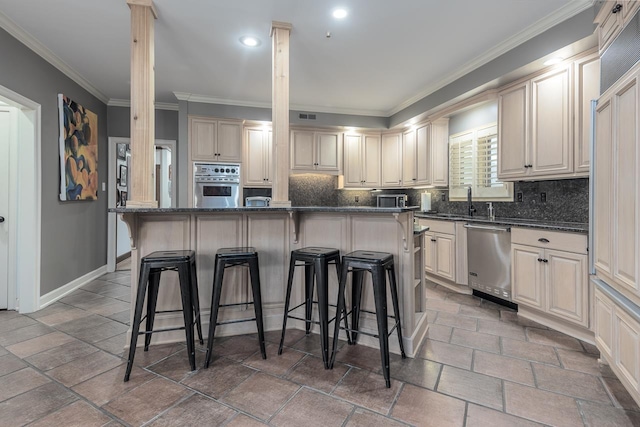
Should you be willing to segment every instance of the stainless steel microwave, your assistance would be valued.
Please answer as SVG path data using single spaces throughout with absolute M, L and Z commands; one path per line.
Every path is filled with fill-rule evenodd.
M 254 196 L 250 197 L 246 197 L 245 200 L 245 206 L 248 207 L 269 207 L 270 205 L 271 199 L 270 197 L 258 196 Z
M 377 207 L 398 208 L 402 208 L 406 207 L 408 198 L 406 194 L 385 194 L 377 196 Z

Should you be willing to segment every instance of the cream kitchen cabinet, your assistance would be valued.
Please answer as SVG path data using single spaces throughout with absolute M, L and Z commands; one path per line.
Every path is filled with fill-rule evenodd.
M 640 189 L 640 146 L 638 142 L 640 135 L 640 102 L 638 94 L 640 77 L 640 64 L 637 64 L 621 79 L 605 92 L 599 100 L 596 115 L 596 142 L 594 224 L 595 222 L 594 249 L 594 258 L 597 275 L 636 304 L 640 305 L 640 224 L 637 219 L 640 208 L 640 200 L 637 196 Z
M 242 170 L 243 187 L 270 187 L 272 183 L 272 132 L 271 128 L 260 126 L 244 128 L 244 160 Z
M 623 0 L 611 1 L 605 2 L 602 6 L 594 21 L 597 25 L 597 30 L 599 50 L 602 54 L 615 39 L 629 20 L 631 20 L 640 7 L 640 1 L 634 0 Z
M 498 175 L 501 180 L 536 179 L 542 176 L 554 176 L 573 172 L 572 116 L 571 99 L 572 68 L 569 64 L 515 85 L 504 90 L 499 93 Z
M 189 116 L 188 122 L 189 144 L 189 156 L 191 161 L 242 162 L 242 121 L 220 120 L 208 117 L 193 116 Z
M 313 172 L 332 173 L 339 174 L 342 168 L 342 134 L 337 132 L 314 130 L 291 130 L 291 163 L 290 170 L 297 172 Z
M 424 243 L 424 258 L 425 270 L 428 275 L 436 276 L 451 282 L 455 282 L 456 278 L 456 231 L 455 222 L 419 219 L 418 222 L 420 226 L 429 226 L 429 231 L 425 232 Z
M 402 133 L 398 132 L 396 133 L 382 134 L 381 141 L 381 145 L 382 187 L 400 187 L 403 185 L 402 174 Z
M 406 187 L 423 185 L 448 186 L 448 119 L 439 119 L 420 126 L 415 129 L 409 129 L 402 134 L 402 185 Z
M 591 101 L 598 99 L 600 92 L 600 60 L 597 51 L 579 59 L 574 62 L 574 79 L 575 85 L 574 98 L 574 171 L 577 173 L 583 172 L 588 174 L 590 166 L 590 154 L 592 119 L 591 114 Z
M 429 162 L 431 178 L 429 184 L 436 186 L 448 186 L 449 166 L 448 156 L 449 152 L 448 145 L 449 137 L 448 118 L 443 118 L 432 121 L 427 128 L 427 133 L 429 140 L 431 158 Z M 420 129 L 418 129 L 418 141 L 420 138 Z
M 343 186 L 346 188 L 356 188 L 360 187 L 373 188 L 379 188 L 381 184 L 381 134 L 374 134 L 344 133 L 344 175 Z
M 587 235 L 539 230 L 512 228 L 512 247 L 511 251 L 512 267 L 512 293 L 514 302 L 524 306 L 531 307 L 545 314 L 584 328 L 589 327 L 589 305 L 587 251 Z

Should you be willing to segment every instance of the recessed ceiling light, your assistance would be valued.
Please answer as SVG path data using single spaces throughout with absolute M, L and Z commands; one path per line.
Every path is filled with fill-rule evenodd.
M 552 57 L 542 64 L 546 66 L 558 64 L 564 60 L 564 58 L 560 57 Z
M 340 8 L 336 9 L 332 12 L 333 17 L 337 19 L 341 19 L 345 18 L 348 14 L 347 10 Z
M 240 38 L 240 42 L 244 45 L 250 47 L 255 47 L 260 45 L 260 40 L 254 37 L 250 36 L 244 36 Z

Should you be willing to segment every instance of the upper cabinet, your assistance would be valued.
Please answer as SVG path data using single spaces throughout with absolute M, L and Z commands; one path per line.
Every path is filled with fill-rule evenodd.
M 597 30 L 599 45 L 599 49 L 600 53 L 604 52 L 622 30 L 624 26 L 635 14 L 640 7 L 640 1 L 636 0 L 620 0 L 616 1 L 606 1 L 602 6 L 594 21 L 597 25 Z
M 206 161 L 239 162 L 242 160 L 242 121 L 226 120 L 220 120 L 207 117 L 189 116 L 189 137 L 190 161 Z
M 568 177 L 587 176 L 589 169 L 589 143 L 591 128 L 591 99 L 597 98 L 599 90 L 599 59 L 594 53 L 580 58 L 572 63 L 568 63 L 526 80 L 518 82 L 499 92 L 498 121 L 498 178 L 503 181 L 548 179 Z
M 245 127 L 244 150 L 244 159 L 242 173 L 243 185 L 247 187 L 270 187 L 272 183 L 272 131 L 270 127 L 260 126 Z
M 382 181 L 381 183 L 383 187 L 403 187 L 402 166 L 402 140 L 403 134 L 399 132 L 382 135 L 381 148 L 382 157 L 381 161 L 382 171 Z
M 342 166 L 341 156 L 342 150 L 342 137 L 341 133 L 337 132 L 313 130 L 291 130 L 291 171 L 304 172 L 340 173 Z
M 448 118 L 442 118 L 431 122 L 428 126 L 427 130 L 427 134 L 430 141 L 430 152 L 431 158 L 428 162 L 428 170 L 430 170 L 431 177 L 430 184 L 434 186 L 448 186 L 449 170 L 448 147 L 449 135 Z M 420 138 L 420 128 L 418 131 L 418 141 Z
M 371 188 L 378 188 L 381 184 L 381 138 L 380 134 L 361 134 L 348 132 L 344 136 L 344 188 L 351 188 L 364 187 Z

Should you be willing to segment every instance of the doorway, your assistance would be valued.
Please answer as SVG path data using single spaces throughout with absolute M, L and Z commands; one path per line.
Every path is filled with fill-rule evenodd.
M 120 206 L 126 206 L 126 201 L 128 197 L 128 177 L 131 173 L 128 166 L 130 165 L 129 138 L 109 137 L 108 182 L 108 208 L 114 208 Z M 157 139 L 155 143 L 156 149 L 156 170 L 160 170 L 160 176 L 156 175 L 156 190 L 161 192 L 155 196 L 159 201 L 159 207 L 173 207 L 177 206 L 175 178 L 175 157 L 177 150 L 175 140 L 165 140 Z M 115 271 L 118 260 L 130 252 L 131 248 L 129 238 L 129 232 L 126 225 L 116 213 L 108 212 L 108 227 L 107 272 Z
M 41 109 L 40 105 L 0 85 L 0 217 L 5 218 L 0 224 L 0 307 L 25 313 L 36 311 L 40 306 L 40 270 L 41 254 L 40 247 L 41 225 L 41 182 L 40 131 Z

